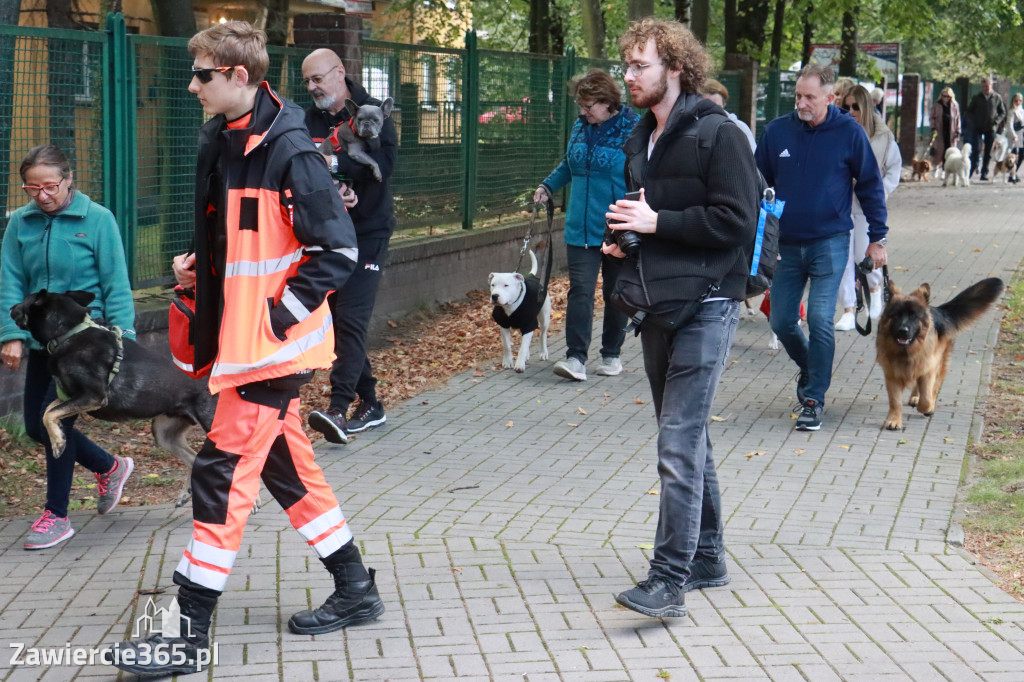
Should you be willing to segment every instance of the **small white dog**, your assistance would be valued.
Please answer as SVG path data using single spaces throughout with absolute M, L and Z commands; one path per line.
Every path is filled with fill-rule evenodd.
M 535 254 L 530 250 L 531 272 L 525 277 L 518 272 L 506 273 L 489 273 L 490 297 L 495 307 L 491 316 L 499 326 L 503 348 L 502 368 L 515 368 L 516 373 L 524 373 L 530 354 L 530 346 L 535 330 L 540 329 L 541 337 L 541 359 L 547 360 L 549 356 L 547 342 L 551 313 L 551 301 L 546 291 L 542 292 L 542 286 L 537 276 L 538 264 Z M 518 354 L 513 365 L 511 334 L 512 327 L 521 331 L 522 339 Z
M 972 149 L 970 143 L 965 143 L 961 150 L 955 147 L 951 147 L 946 150 L 943 167 L 944 165 L 945 176 L 942 187 L 946 187 L 951 177 L 952 179 L 954 188 L 958 183 L 962 186 L 970 186 L 970 174 L 971 162 L 970 158 Z

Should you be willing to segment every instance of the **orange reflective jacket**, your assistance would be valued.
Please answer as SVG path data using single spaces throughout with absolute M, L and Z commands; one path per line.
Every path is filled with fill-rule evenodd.
M 354 268 L 357 253 L 354 229 L 325 164 L 306 132 L 302 109 L 280 98 L 263 82 L 246 128 L 228 128 L 223 116 L 216 116 L 201 129 L 196 192 L 197 321 L 196 362 L 214 360 L 209 386 L 211 391 L 289 375 L 304 370 L 330 367 L 333 357 L 333 324 L 325 296 L 342 285 Z

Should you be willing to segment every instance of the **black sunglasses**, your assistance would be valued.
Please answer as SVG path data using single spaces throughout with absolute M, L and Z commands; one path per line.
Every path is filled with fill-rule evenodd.
M 239 66 L 225 66 L 205 68 L 197 68 L 193 66 L 192 69 L 192 74 L 198 79 L 200 83 L 206 84 L 212 81 L 213 73 L 216 72 L 226 74 Z

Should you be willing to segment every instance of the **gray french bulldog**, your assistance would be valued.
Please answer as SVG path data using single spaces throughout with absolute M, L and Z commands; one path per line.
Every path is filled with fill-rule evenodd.
M 368 141 L 377 138 L 386 119 L 393 111 L 393 98 L 387 97 L 379 107 L 371 104 L 360 106 L 350 99 L 345 99 L 345 106 L 351 116 L 350 120 L 339 124 L 323 142 L 320 147 L 321 153 L 328 155 L 333 154 L 336 148 L 341 148 L 353 160 L 369 167 L 378 183 L 383 179 L 378 165 L 367 153 Z

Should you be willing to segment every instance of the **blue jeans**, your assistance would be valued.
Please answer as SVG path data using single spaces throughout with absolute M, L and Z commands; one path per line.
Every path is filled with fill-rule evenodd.
M 58 517 L 67 517 L 74 467 L 76 462 L 95 473 L 108 473 L 114 466 L 114 458 L 72 426 L 77 418 L 73 415 L 61 421 L 66 440 L 66 447 L 60 458 L 53 458 L 49 437 L 42 423 L 42 416 L 49 404 L 56 399 L 56 386 L 48 368 L 49 355 L 43 351 L 32 350 L 28 352 L 23 404 L 23 415 L 27 435 L 44 446 L 46 455 L 47 473 L 47 491 L 45 508 Z
M 587 359 L 592 334 L 594 307 L 594 294 L 599 269 L 602 274 L 602 288 L 605 304 L 601 354 L 603 358 L 618 358 L 626 335 L 624 330 L 628 322 L 627 314 L 610 302 L 610 296 L 622 267 L 622 260 L 602 255 L 599 247 L 588 248 L 566 245 L 570 284 L 567 299 L 565 336 L 567 348 L 566 356 L 576 358 L 585 363 Z
M 651 388 L 659 428 L 658 445 L 658 467 L 661 484 L 659 517 L 650 572 L 681 585 L 689 575 L 689 564 L 696 556 L 717 560 L 724 559 L 723 519 L 720 493 L 708 429 L 708 422 L 713 401 L 739 319 L 739 303 L 730 299 L 704 303 L 697 315 L 687 324 L 674 332 L 656 328 L 649 323 L 642 328 L 641 337 L 645 368 Z
M 834 329 L 834 316 L 837 296 L 849 253 L 850 232 L 801 243 L 780 243 L 780 259 L 770 292 L 771 307 L 770 324 L 790 357 L 809 378 L 804 391 L 805 396 L 823 406 L 826 393 L 830 385 L 835 346 Z M 808 279 L 810 284 L 807 306 L 808 338 L 799 327 L 799 307 Z

